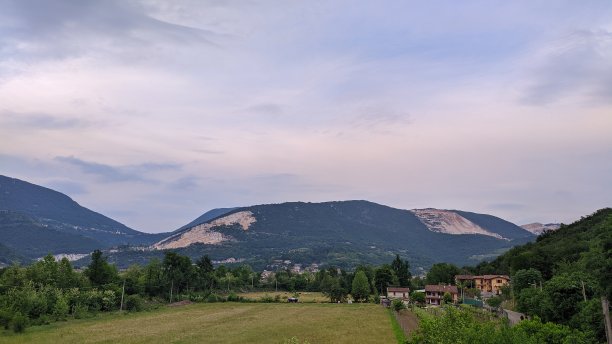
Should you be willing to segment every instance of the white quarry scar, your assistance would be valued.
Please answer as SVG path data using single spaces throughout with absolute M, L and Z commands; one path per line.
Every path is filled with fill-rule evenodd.
M 165 239 L 153 245 L 154 249 L 168 249 L 186 247 L 192 244 L 198 243 L 209 244 L 217 244 L 231 239 L 231 237 L 212 230 L 215 227 L 239 224 L 244 231 L 248 230 L 252 223 L 257 222 L 251 211 L 241 211 L 217 219 L 213 221 L 195 226 L 183 232 Z
M 435 209 L 416 209 L 411 210 L 428 229 L 434 232 L 457 235 L 464 234 L 478 234 L 490 236 L 500 239 L 507 239 L 496 233 L 490 232 L 458 214 L 452 211 Z

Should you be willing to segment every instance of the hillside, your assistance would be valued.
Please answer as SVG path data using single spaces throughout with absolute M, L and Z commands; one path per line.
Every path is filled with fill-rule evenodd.
M 471 221 L 453 212 L 452 218 L 472 227 L 478 227 L 492 235 L 457 232 L 453 234 L 443 233 L 430 229 L 413 211 L 397 209 L 365 201 L 344 201 L 340 202 L 308 203 L 294 202 L 237 208 L 207 221 L 193 221 L 191 227 L 186 226 L 151 247 L 155 250 L 144 254 L 153 256 L 160 255 L 159 250 L 172 249 L 194 257 L 206 254 L 217 260 L 233 258 L 247 262 L 257 267 L 273 267 L 286 260 L 303 265 L 313 264 L 331 264 L 343 267 L 353 267 L 359 264 L 381 264 L 392 259 L 396 252 L 411 261 L 414 267 L 426 267 L 436 262 L 446 261 L 458 264 L 476 263 L 484 257 L 495 256 L 515 245 L 524 243 L 535 238 L 531 233 L 494 216 L 469 213 Z M 126 252 L 121 260 L 130 255 L 133 259 L 136 254 Z
M 4 176 L 0 176 L 0 206 L 2 226 L 2 242 L 22 254 L 30 257 L 51 252 L 56 253 L 78 253 L 97 248 L 105 248 L 117 245 L 130 244 L 136 245 L 149 244 L 162 238 L 165 234 L 153 234 L 143 233 L 132 229 L 112 219 L 83 207 L 66 195 L 53 190 L 17 179 Z
M 552 231 L 556 230 L 560 228 L 560 224 L 556 223 L 551 223 L 545 224 L 539 223 L 535 222 L 537 223 L 533 223 L 522 225 L 521 224 L 521 228 L 527 230 L 536 235 L 539 235 L 547 231 Z
M 602 250 L 607 257 L 609 266 L 608 274 L 612 274 L 612 208 L 604 208 L 569 225 L 560 225 L 559 230 L 547 232 L 539 236 L 536 241 L 515 247 L 489 263 L 482 263 L 477 267 L 481 272 L 494 271 L 501 273 L 512 274 L 521 269 L 535 268 L 540 271 L 545 279 L 550 279 L 559 264 L 578 262 L 586 255 L 597 250 Z

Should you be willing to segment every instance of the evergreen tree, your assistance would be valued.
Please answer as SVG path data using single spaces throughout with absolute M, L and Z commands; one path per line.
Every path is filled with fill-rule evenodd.
M 352 282 L 352 289 L 351 294 L 357 303 L 362 300 L 367 302 L 369 296 L 370 288 L 367 276 L 363 271 L 358 271 L 355 275 Z

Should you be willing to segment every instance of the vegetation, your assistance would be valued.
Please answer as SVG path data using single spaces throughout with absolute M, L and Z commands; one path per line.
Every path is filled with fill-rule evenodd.
M 450 307 L 445 307 L 439 315 L 433 315 L 417 309 L 420 321 L 420 327 L 408 342 L 414 344 L 478 343 L 537 344 L 544 343 L 551 344 L 580 343 L 585 344 L 597 342 L 592 335 L 569 327 L 548 322 L 544 323 L 537 317 L 531 320 L 525 320 L 513 327 L 500 320 L 484 320 L 480 317 L 473 310 Z

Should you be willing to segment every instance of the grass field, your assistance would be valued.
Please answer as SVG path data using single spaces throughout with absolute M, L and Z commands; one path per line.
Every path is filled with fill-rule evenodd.
M 270 296 L 274 298 L 277 294 L 284 301 L 290 297 L 294 297 L 295 293 L 285 292 L 257 292 L 241 293 L 237 295 L 245 298 L 254 300 L 258 300 L 265 296 Z M 319 292 L 298 292 L 297 296 L 300 302 L 312 302 L 325 303 L 329 302 L 329 298 L 325 296 Z
M 93 319 L 73 320 L 42 326 L 31 327 L 23 334 L 10 334 L 0 337 L 0 342 L 13 343 L 281 343 L 295 336 L 301 341 L 308 340 L 311 344 L 322 343 L 396 343 L 387 310 L 379 306 L 370 304 L 312 304 L 216 303 L 212 304 L 195 304 L 179 307 L 165 307 L 156 311 L 127 314 L 105 314 Z

